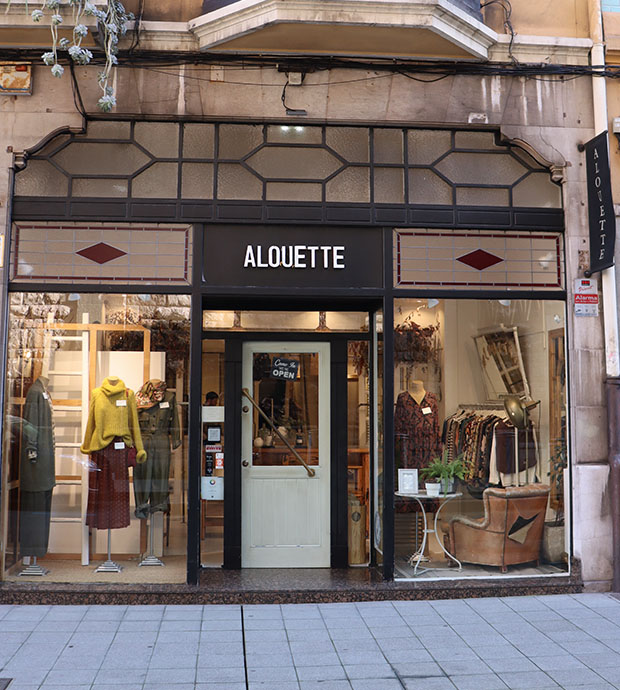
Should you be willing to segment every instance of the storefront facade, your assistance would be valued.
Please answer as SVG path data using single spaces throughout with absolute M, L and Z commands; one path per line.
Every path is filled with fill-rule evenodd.
M 339 569 L 362 566 L 414 588 L 423 580 L 571 579 L 571 558 L 587 556 L 591 581 L 606 579 L 600 543 L 589 549 L 573 529 L 572 513 L 589 510 L 575 492 L 580 480 L 574 416 L 583 392 L 568 406 L 571 375 L 602 376 L 595 361 L 578 356 L 580 338 L 597 338 L 598 318 L 576 317 L 566 302 L 577 274 L 568 259 L 580 244 L 582 211 L 567 192 L 580 184 L 570 167 L 561 171 L 521 137 L 510 142 L 499 128 L 343 121 L 321 124 L 274 121 L 163 121 L 127 118 L 88 121 L 82 131 L 56 131 L 15 165 L 9 262 L 3 470 L 3 578 L 6 582 L 208 583 L 211 568 Z M 456 473 L 456 485 L 431 498 L 423 490 L 435 458 Z M 127 436 L 106 426 L 94 401 L 104 396 L 129 417 Z M 43 482 L 35 439 L 44 435 L 54 450 Z M 127 470 L 127 447 L 141 442 L 148 459 Z M 34 396 L 53 421 L 34 418 Z

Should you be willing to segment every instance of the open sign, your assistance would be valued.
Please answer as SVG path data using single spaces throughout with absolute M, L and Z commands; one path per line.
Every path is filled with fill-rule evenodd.
M 270 369 L 270 377 L 275 379 L 284 380 L 290 380 L 292 381 L 296 379 L 298 374 L 300 364 L 299 360 L 287 359 L 279 357 L 273 357 Z

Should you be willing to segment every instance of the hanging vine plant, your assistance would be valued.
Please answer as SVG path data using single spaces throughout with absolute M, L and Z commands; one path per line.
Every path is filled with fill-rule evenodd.
M 51 50 L 42 55 L 43 62 L 51 68 L 51 73 L 58 78 L 62 77 L 65 68 L 59 63 L 59 51 L 67 51 L 69 57 L 75 64 L 88 65 L 93 57 L 92 52 L 81 45 L 90 30 L 82 23 L 83 17 L 95 17 L 105 57 L 105 65 L 96 78 L 103 94 L 98 101 L 98 107 L 104 112 L 109 112 L 117 104 L 114 89 L 110 84 L 112 73 L 117 62 L 118 43 L 126 33 L 126 23 L 134 19 L 134 15 L 126 11 L 120 0 L 109 0 L 100 8 L 91 2 L 83 0 L 43 0 L 40 8 L 33 11 L 30 16 L 35 23 L 39 23 L 47 13 L 51 13 L 51 35 L 52 41 Z M 58 38 L 59 27 L 65 22 L 62 12 L 67 7 L 71 7 L 73 29 L 72 38 Z

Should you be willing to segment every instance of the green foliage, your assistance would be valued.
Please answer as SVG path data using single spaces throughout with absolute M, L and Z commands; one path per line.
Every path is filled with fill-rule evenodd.
M 464 479 L 465 467 L 462 460 L 462 454 L 458 456 L 452 461 L 448 461 L 448 454 L 445 449 L 441 456 L 434 457 L 428 466 L 420 470 L 421 477 L 429 480 L 436 479 L 437 481 L 454 479 L 455 478 Z

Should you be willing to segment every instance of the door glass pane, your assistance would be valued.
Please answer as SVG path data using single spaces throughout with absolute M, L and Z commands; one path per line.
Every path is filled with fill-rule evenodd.
M 224 502 L 223 497 L 224 467 L 224 429 L 225 425 L 224 408 L 225 340 L 202 340 L 202 443 L 200 537 L 201 543 L 201 565 L 208 567 L 220 567 L 223 561 Z
M 252 437 L 253 441 L 252 466 L 272 466 L 301 465 L 296 453 L 309 465 L 319 465 L 318 446 L 319 358 L 318 353 L 273 353 L 253 353 L 253 389 L 251 394 L 259 408 L 253 410 Z
M 383 565 L 383 516 L 384 494 L 383 474 L 384 466 L 383 439 L 383 312 L 380 310 L 374 314 L 373 323 L 374 356 L 372 361 L 373 373 L 373 380 L 377 382 L 373 390 L 372 408 L 374 416 L 374 431 L 373 440 L 375 463 L 373 474 L 373 514 L 372 521 L 373 565 Z
M 347 457 L 348 492 L 348 559 L 350 565 L 367 564 L 368 556 L 367 544 L 369 523 L 369 502 L 370 430 L 369 349 L 369 341 L 350 341 L 348 345 L 347 394 L 348 450 Z

